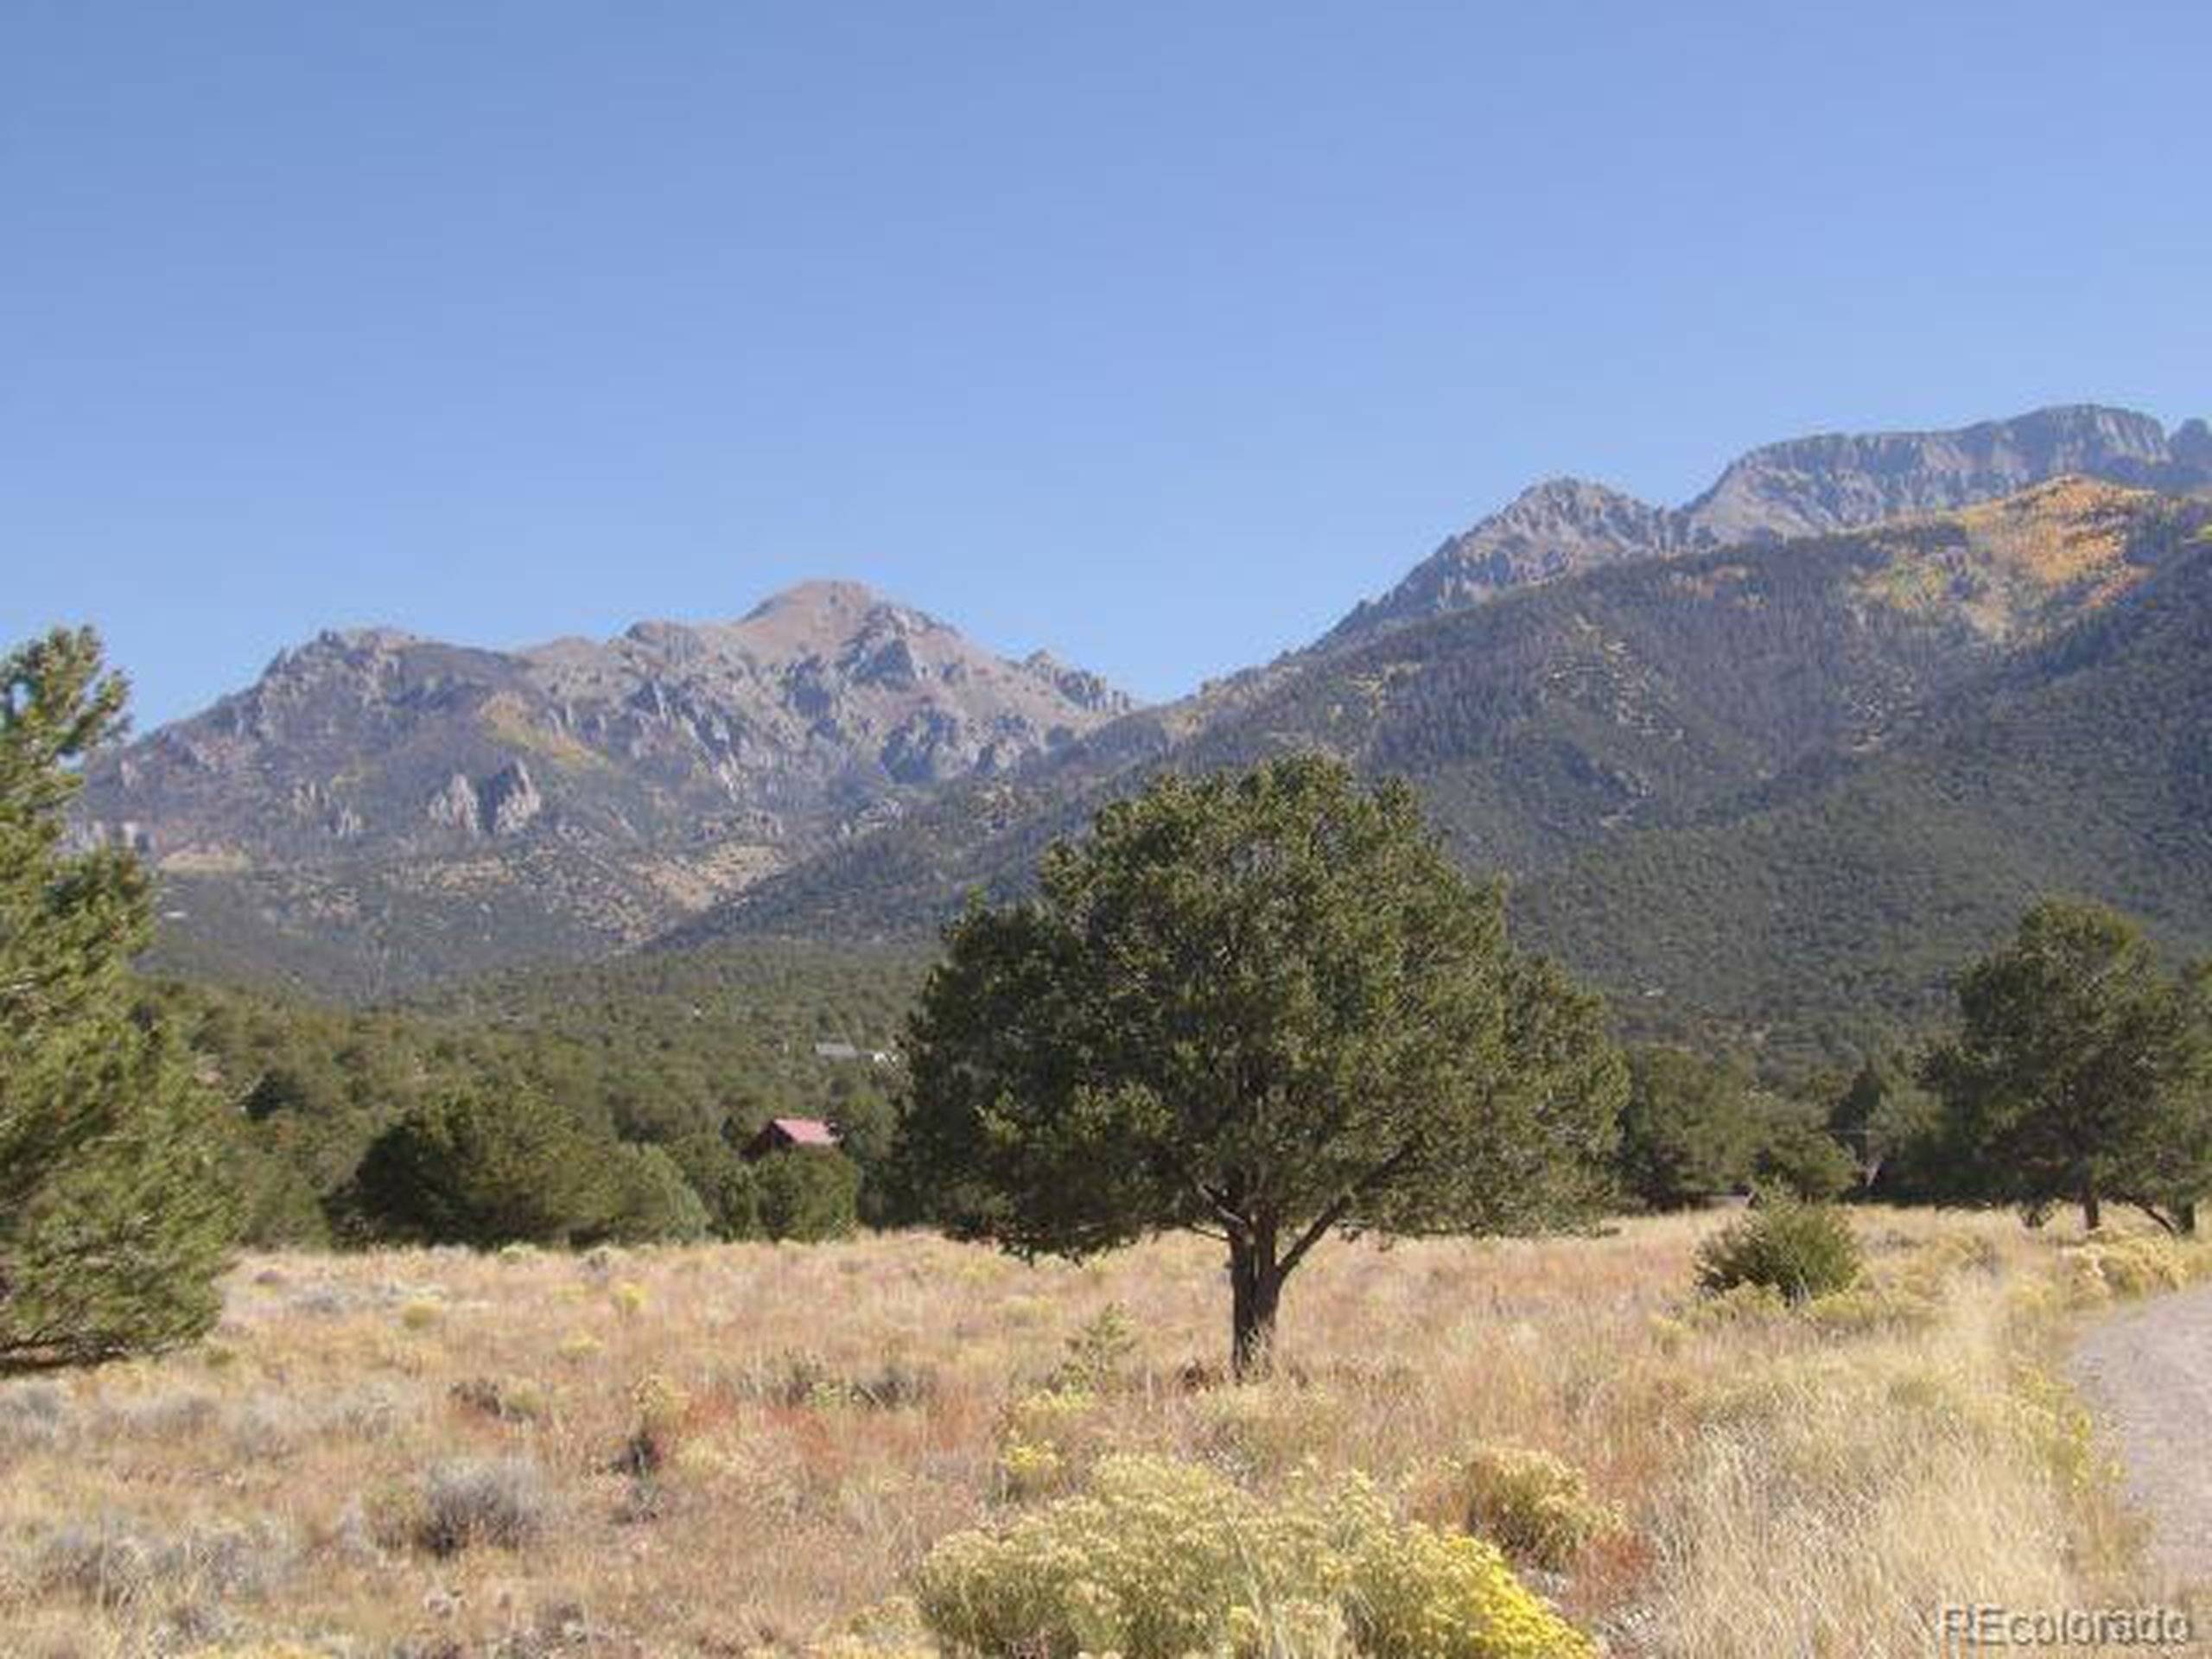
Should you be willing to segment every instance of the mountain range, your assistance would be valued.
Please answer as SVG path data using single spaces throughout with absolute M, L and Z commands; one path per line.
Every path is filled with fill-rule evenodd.
M 1946 970 L 2030 892 L 2065 884 L 2130 902 L 2180 946 L 2212 944 L 2204 780 L 2212 431 L 2115 409 L 2072 405 L 1948 432 L 1803 438 L 1751 451 L 1685 506 L 1660 509 L 1591 482 L 1551 480 L 1454 537 L 1310 646 L 1165 706 L 1137 709 L 1094 677 L 1039 658 L 1003 663 L 918 613 L 837 584 L 795 589 L 734 625 L 643 625 L 616 640 L 503 655 L 381 634 L 328 636 L 280 658 L 257 685 L 99 762 L 87 787 L 86 833 L 133 839 L 162 866 L 170 896 L 163 960 L 200 972 L 257 974 L 354 995 L 519 960 L 777 934 L 869 938 L 926 931 L 971 887 L 1018 892 L 1042 846 L 1160 767 L 1200 769 L 1311 746 L 1413 779 L 1459 855 L 1513 877 L 1522 928 L 1610 988 L 1630 1023 L 1710 1022 L 1738 1035 L 1924 1013 Z
M 1096 676 L 1037 654 L 1018 662 L 997 658 L 938 620 L 849 583 L 817 582 L 777 594 L 734 623 L 643 622 L 607 642 L 568 639 L 513 653 L 450 645 L 378 628 L 327 632 L 277 657 L 254 685 L 95 762 L 83 793 L 83 834 L 136 847 L 154 860 L 168 886 L 163 953 L 186 966 L 363 995 L 516 961 L 575 957 L 639 942 L 762 874 L 887 821 L 947 780 L 1011 772 L 1128 709 L 1130 701 Z

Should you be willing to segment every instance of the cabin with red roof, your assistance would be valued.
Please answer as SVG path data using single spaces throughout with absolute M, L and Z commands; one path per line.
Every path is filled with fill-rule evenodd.
M 824 1121 L 810 1118 L 781 1117 L 771 1119 L 741 1150 L 741 1156 L 748 1162 L 791 1148 L 836 1148 L 840 1139 L 836 1130 Z

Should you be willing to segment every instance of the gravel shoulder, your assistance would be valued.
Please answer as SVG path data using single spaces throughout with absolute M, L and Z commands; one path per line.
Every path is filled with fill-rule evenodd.
M 2108 1427 L 2125 1468 L 2127 1495 L 2152 1523 L 2151 1560 L 2173 1588 L 2212 1585 L 2212 1284 L 2159 1296 L 2105 1318 L 2088 1327 L 2074 1351 L 2069 1367 L 2086 1399 Z

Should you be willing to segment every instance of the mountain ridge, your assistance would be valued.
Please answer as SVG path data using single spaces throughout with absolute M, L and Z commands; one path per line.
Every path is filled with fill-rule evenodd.
M 1321 638 L 1327 649 L 1417 618 L 1485 601 L 1511 588 L 1624 560 L 1847 529 L 1919 512 L 1944 511 L 2004 495 L 2060 475 L 2078 474 L 2120 484 L 2175 490 L 2212 486 L 2212 430 L 2201 417 L 2183 421 L 2171 435 L 2156 417 L 2112 405 L 2059 404 L 1961 428 L 1811 435 L 1758 446 L 1731 461 L 1706 489 L 1680 506 L 1661 507 L 1599 482 L 1568 477 L 1548 479 L 1443 543 L 1384 594 L 1360 603 Z

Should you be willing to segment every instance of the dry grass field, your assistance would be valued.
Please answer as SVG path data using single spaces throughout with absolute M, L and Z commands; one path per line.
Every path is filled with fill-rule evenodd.
M 1081 1267 L 1020 1262 L 928 1237 L 612 1252 L 258 1256 L 237 1267 L 220 1327 L 201 1345 L 156 1362 L 0 1385 L 0 1647 L 12 1659 L 153 1654 L 633 1656 L 930 1651 L 910 1599 L 915 1567 L 944 1535 L 1030 1512 L 1084 1486 L 1101 1457 L 1147 1451 L 1205 1464 L 1263 1495 L 1319 1468 L 1366 1471 L 1403 1515 L 1453 1525 L 1468 1516 L 1468 1461 L 1486 1446 L 1541 1450 L 1586 1473 L 1595 1532 L 1522 1574 L 1613 1655 L 1920 1655 L 1937 1604 L 1968 1599 L 2040 1607 L 2105 1601 L 2140 1588 L 2107 1465 L 2050 1362 L 2075 1310 L 2192 1272 L 2195 1260 L 2145 1239 L 2089 1246 L 2061 1224 L 2031 1233 L 2011 1217 L 1859 1213 L 1872 1282 L 1806 1310 L 1691 1294 L 1693 1249 L 1717 1217 L 1630 1220 L 1593 1239 L 1329 1245 L 1290 1282 L 1277 1378 L 1245 1389 L 1218 1385 L 1227 1294 L 1211 1246 L 1171 1239 Z

